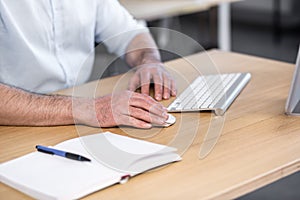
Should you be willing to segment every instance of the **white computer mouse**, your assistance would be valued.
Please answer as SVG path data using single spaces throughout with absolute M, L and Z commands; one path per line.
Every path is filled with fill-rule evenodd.
M 166 122 L 166 123 L 170 124 L 174 124 L 176 121 L 176 119 L 173 115 L 169 114 L 168 115 L 169 117 L 168 118 Z
M 165 127 L 168 127 L 172 125 L 176 122 L 176 119 L 173 115 L 169 114 L 167 115 L 169 116 L 166 122 L 164 122 L 166 123 L 161 126 Z
M 162 125 L 154 124 L 155 127 L 168 127 L 172 125 L 176 122 L 176 119 L 173 115 L 169 114 L 168 113 L 168 118 L 166 122 L 163 124 Z

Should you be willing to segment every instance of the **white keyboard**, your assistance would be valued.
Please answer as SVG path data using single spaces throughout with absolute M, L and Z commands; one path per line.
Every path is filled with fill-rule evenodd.
M 223 115 L 227 109 L 245 86 L 249 81 L 251 77 L 250 73 L 232 73 L 228 74 L 221 74 L 200 76 L 195 79 L 172 103 L 168 106 L 168 112 L 178 112 L 201 111 L 214 111 L 216 115 Z

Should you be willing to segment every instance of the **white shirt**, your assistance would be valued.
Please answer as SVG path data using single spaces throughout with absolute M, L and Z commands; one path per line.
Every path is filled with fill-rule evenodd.
M 0 0 L 0 82 L 11 85 L 31 91 L 45 93 L 73 86 L 75 83 L 80 84 L 88 80 L 92 69 L 94 56 L 94 43 L 103 41 L 110 51 L 115 53 L 120 56 L 124 55 L 127 46 L 132 39 L 139 33 L 147 31 L 146 28 L 138 24 L 126 10 L 121 6 L 117 0 L 5 0 Z

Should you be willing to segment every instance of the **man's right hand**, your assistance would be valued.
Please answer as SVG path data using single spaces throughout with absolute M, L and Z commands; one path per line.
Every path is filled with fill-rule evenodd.
M 107 96 L 97 98 L 93 100 L 78 100 L 74 99 L 73 106 L 73 112 L 76 123 L 84 124 L 97 127 L 111 127 L 119 125 L 124 125 L 147 129 L 152 127 L 152 124 L 160 125 L 164 124 L 168 117 L 166 109 L 161 104 L 156 101 L 151 97 L 147 95 L 142 94 L 129 91 L 125 91 L 119 93 L 107 95 Z
M 32 93 L 0 83 L 0 94 L 1 98 L 0 105 L 0 125 L 15 125 L 38 126 L 51 126 L 62 125 L 81 124 L 98 127 L 111 127 L 119 125 L 126 125 L 141 128 L 151 128 L 153 124 L 163 125 L 168 117 L 166 110 L 162 105 L 149 96 L 129 91 L 125 91 L 93 99 L 93 98 L 76 97 L 55 95 L 42 95 Z

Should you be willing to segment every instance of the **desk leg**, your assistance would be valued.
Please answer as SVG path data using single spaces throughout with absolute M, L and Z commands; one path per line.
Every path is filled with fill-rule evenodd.
M 231 22 L 230 7 L 230 3 L 222 3 L 219 5 L 218 14 L 218 45 L 221 50 L 226 51 L 230 51 L 231 49 Z
M 172 22 L 172 18 L 164 18 L 160 20 L 160 25 L 158 26 L 166 29 L 161 29 L 158 34 L 159 34 L 157 40 L 158 46 L 163 49 L 167 46 L 170 41 L 170 33 L 168 29 L 171 27 Z
M 279 43 L 281 39 L 281 1 L 279 0 L 273 0 L 273 31 L 273 38 L 274 42 Z

